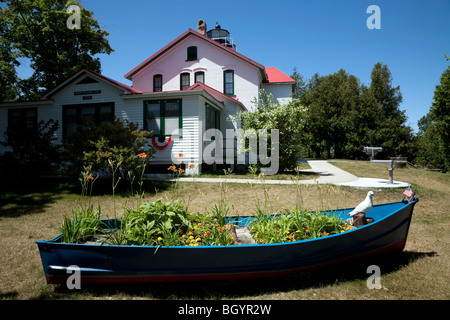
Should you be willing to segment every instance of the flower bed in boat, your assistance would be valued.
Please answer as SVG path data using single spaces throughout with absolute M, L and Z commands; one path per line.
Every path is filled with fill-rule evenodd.
M 60 242 L 73 243 L 99 243 L 119 245 L 176 246 L 233 245 L 252 243 L 260 244 L 290 242 L 326 236 L 347 231 L 352 227 L 338 217 L 321 212 L 314 212 L 294 210 L 287 210 L 281 215 L 270 215 L 257 208 L 249 226 L 236 226 L 228 222 L 226 218 L 229 211 L 227 207 L 215 205 L 211 210 L 205 213 L 190 214 L 186 208 L 177 201 L 167 202 L 159 200 L 143 204 L 136 210 L 126 210 L 119 223 L 113 226 L 102 223 L 100 206 L 96 210 L 91 206 L 84 208 L 78 208 L 73 211 L 72 220 L 63 215 L 64 220 L 62 225 L 59 229 L 62 234 Z

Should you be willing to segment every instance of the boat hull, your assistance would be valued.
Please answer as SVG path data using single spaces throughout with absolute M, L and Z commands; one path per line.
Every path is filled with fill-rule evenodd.
M 403 251 L 406 242 L 414 206 L 417 200 L 409 203 L 401 202 L 374 206 L 369 215 L 374 218 L 375 222 L 353 230 L 330 236 L 294 242 L 271 244 L 190 247 L 186 246 L 161 247 L 143 246 L 128 246 L 85 244 L 70 244 L 58 242 L 58 237 L 49 241 L 37 241 L 47 282 L 63 284 L 71 274 L 68 267 L 73 266 L 79 267 L 82 283 L 113 283 L 224 280 L 245 279 L 280 276 L 294 272 L 313 269 L 342 262 L 379 254 Z M 231 217 L 231 221 L 236 224 L 247 224 L 252 217 Z M 353 209 L 344 209 L 333 213 L 345 217 Z

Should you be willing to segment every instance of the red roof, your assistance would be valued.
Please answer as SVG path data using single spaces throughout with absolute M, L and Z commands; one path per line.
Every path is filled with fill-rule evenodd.
M 265 70 L 267 75 L 268 81 L 268 83 L 295 83 L 295 80 L 290 77 L 276 68 L 277 67 L 266 67 Z
M 90 72 L 122 88 L 134 94 L 140 94 L 143 92 L 139 90 L 127 85 L 110 78 L 91 70 L 85 68 L 85 70 Z
M 264 70 L 264 66 L 243 55 L 232 49 L 225 46 L 198 32 L 191 29 L 189 29 L 161 49 L 151 56 L 127 73 L 124 77 L 130 80 L 134 74 L 140 71 L 140 70 L 166 52 L 175 45 L 190 35 L 194 35 L 204 40 L 217 47 L 222 49 L 251 64 L 260 69 L 264 81 L 266 77 Z
M 215 89 L 200 82 L 197 82 L 185 90 L 188 91 L 204 91 L 206 92 L 214 98 L 221 103 L 223 103 L 227 100 L 230 100 L 238 104 L 245 110 L 247 110 L 247 108 L 239 101 Z

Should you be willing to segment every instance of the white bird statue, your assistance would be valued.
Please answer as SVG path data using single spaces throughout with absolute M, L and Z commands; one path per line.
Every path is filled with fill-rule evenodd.
M 354 210 L 349 213 L 348 214 L 348 215 L 353 216 L 358 213 L 365 213 L 372 209 L 373 205 L 372 196 L 375 194 L 371 191 L 369 191 L 364 201 L 361 202 Z

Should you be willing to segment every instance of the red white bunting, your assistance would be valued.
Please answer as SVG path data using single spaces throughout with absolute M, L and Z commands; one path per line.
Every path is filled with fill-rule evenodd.
M 171 142 L 172 141 L 172 137 L 166 137 L 164 141 L 163 142 L 159 142 L 159 139 L 155 138 L 157 137 L 152 137 L 152 144 L 156 149 L 161 150 L 165 149 Z

